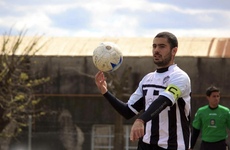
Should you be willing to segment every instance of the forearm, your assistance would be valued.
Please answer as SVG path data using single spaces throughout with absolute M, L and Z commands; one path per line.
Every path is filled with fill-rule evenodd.
M 159 96 L 149 107 L 139 118 L 143 120 L 145 122 L 147 122 L 152 119 L 156 116 L 163 110 L 168 106 L 171 106 L 172 104 L 171 99 L 170 101 L 167 97 L 163 96 Z
M 129 119 L 136 115 L 133 111 L 129 110 L 131 109 L 129 108 L 127 103 L 125 103 L 122 101 L 118 99 L 114 96 L 108 91 L 104 94 L 103 95 L 109 102 L 117 112 L 123 116 L 124 118 Z
M 200 133 L 200 130 L 197 129 L 193 127 L 192 131 L 191 142 L 191 149 L 193 149 L 196 143 L 198 137 Z

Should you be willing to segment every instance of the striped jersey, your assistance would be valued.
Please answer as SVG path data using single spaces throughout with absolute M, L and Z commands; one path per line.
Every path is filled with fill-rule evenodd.
M 135 114 L 139 114 L 143 109 L 143 111 L 147 110 L 151 103 L 157 99 L 159 95 L 165 96 L 172 101 L 172 106 L 168 106 L 157 116 L 153 119 L 149 121 L 145 124 L 145 134 L 142 139 L 144 143 L 151 144 L 156 144 L 160 147 L 167 149 L 178 150 L 183 150 L 188 149 L 189 145 L 190 137 L 190 130 L 189 126 L 190 122 L 190 112 L 191 88 L 190 79 L 188 75 L 175 64 L 165 70 L 160 72 L 159 70 L 150 73 L 143 77 L 143 78 L 140 82 L 138 87 L 134 93 L 130 97 L 128 101 L 128 106 Z

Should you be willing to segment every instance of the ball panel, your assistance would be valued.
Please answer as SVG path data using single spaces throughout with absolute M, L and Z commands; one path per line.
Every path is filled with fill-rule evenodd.
M 93 55 L 93 62 L 96 67 L 100 70 L 104 72 L 109 72 L 114 71 L 119 68 L 123 61 L 123 56 L 120 49 L 115 43 L 109 42 L 106 42 L 102 43 L 94 50 Z
M 122 56 L 121 58 L 120 56 L 119 62 L 114 64 L 115 63 L 111 63 L 111 65 L 113 69 L 113 71 L 117 70 L 120 66 L 123 60 Z

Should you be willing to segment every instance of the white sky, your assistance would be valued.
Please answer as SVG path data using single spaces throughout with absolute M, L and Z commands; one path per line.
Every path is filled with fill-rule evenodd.
M 28 30 L 26 35 L 39 35 L 73 37 L 152 37 L 159 32 L 164 31 L 168 31 L 173 33 L 179 37 L 230 37 L 230 0 L 43 0 L 0 0 L 0 33 L 3 34 L 8 33 L 12 27 L 12 34 L 17 34 L 24 29 Z

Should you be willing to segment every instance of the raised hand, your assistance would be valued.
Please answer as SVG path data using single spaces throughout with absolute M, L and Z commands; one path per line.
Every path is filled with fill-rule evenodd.
M 97 86 L 101 93 L 101 94 L 105 94 L 108 90 L 107 88 L 107 84 L 106 79 L 103 72 L 101 71 L 99 71 L 95 76 L 95 82 Z

